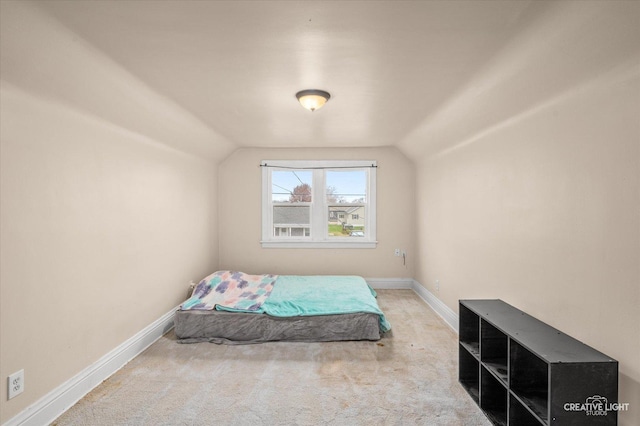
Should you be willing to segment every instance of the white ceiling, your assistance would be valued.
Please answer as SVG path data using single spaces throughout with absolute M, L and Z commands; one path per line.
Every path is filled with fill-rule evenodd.
M 235 147 L 360 147 L 396 145 L 410 156 L 449 148 L 517 113 L 527 109 L 571 85 L 600 71 L 608 63 L 637 50 L 637 42 L 624 41 L 631 30 L 606 29 L 606 16 L 594 38 L 605 31 L 610 43 L 623 43 L 622 49 L 594 54 L 590 42 L 574 37 L 578 27 L 602 14 L 602 5 L 559 4 L 539 1 L 205 1 L 48 1 L 36 3 L 39 10 L 49 14 L 86 44 L 109 58 L 146 88 L 177 105 L 219 139 Z M 331 92 L 331 100 L 319 112 L 307 112 L 296 101 L 295 92 L 313 87 Z M 486 104 L 499 99 L 502 107 Z M 10 65 L 2 71 L 11 77 Z M 583 7 L 584 12 L 576 14 L 576 7 Z

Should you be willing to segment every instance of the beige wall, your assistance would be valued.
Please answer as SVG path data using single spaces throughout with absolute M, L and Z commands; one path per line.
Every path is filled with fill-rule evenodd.
M 220 165 L 219 173 L 220 267 L 254 273 L 303 274 L 355 274 L 367 277 L 384 278 L 413 277 L 414 211 L 414 175 L 412 163 L 395 148 L 372 148 L 368 149 L 241 149 L 236 151 Z M 260 244 L 261 236 L 261 174 L 260 161 L 266 159 L 328 159 L 352 159 L 377 160 L 377 232 L 378 244 L 375 249 L 263 249 Z M 408 253 L 407 265 L 403 266 L 401 258 L 394 256 L 394 248 L 406 249 Z
M 177 305 L 185 295 L 188 282 L 217 267 L 217 162 L 228 155 L 234 146 L 177 104 L 158 93 L 40 9 L 34 2 L 0 2 L 1 117 L 0 130 L 1 179 L 0 286 L 0 422 L 6 421 L 104 356 Z M 8 374 L 25 369 L 25 393 L 6 401 Z
M 417 162 L 417 246 L 416 279 L 457 312 L 457 299 L 474 298 L 500 298 L 617 359 L 620 363 L 620 402 L 629 402 L 631 411 L 620 415 L 620 425 L 640 424 L 640 255 L 640 74 L 635 61 L 631 67 L 616 68 L 533 109 L 508 120 L 476 138 L 455 148 L 427 157 Z M 435 289 L 434 280 L 440 280 L 440 292 Z
M 184 297 L 189 281 L 216 268 L 217 248 L 214 200 L 216 193 L 216 168 L 209 163 L 168 148 L 82 113 L 23 92 L 3 82 L 1 92 L 2 124 L 0 128 L 1 145 L 0 322 L 0 376 L 5 380 L 0 388 L 0 422 L 4 422 L 93 363 L 177 305 Z M 25 369 L 25 392 L 7 402 L 6 376 L 21 369 Z

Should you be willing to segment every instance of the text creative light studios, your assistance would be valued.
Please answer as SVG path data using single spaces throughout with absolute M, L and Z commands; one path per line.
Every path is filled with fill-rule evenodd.
M 565 403 L 563 407 L 565 411 L 571 411 L 573 412 L 584 411 L 586 415 L 593 416 L 605 416 L 612 411 L 627 411 L 629 407 L 629 403 L 609 403 L 607 398 L 599 395 L 594 395 L 594 396 L 587 398 L 585 402 L 573 402 Z

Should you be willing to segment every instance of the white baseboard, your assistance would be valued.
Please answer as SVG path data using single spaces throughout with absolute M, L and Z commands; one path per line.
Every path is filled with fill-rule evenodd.
M 424 287 L 417 281 L 413 280 L 413 289 L 436 313 L 441 316 L 448 325 L 458 334 L 459 329 L 459 318 L 457 314 L 433 294 Z
M 365 278 L 368 284 L 374 289 L 413 289 L 413 284 L 414 280 L 410 278 Z
M 52 422 L 97 386 L 142 352 L 172 328 L 176 307 L 113 350 L 85 369 L 55 389 L 8 421 L 2 426 L 41 426 Z

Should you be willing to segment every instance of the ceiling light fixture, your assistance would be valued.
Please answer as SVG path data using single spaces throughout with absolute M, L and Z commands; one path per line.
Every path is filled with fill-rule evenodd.
M 322 107 L 330 98 L 330 94 L 325 91 L 313 89 L 304 90 L 297 93 L 296 96 L 301 105 L 312 112 Z

